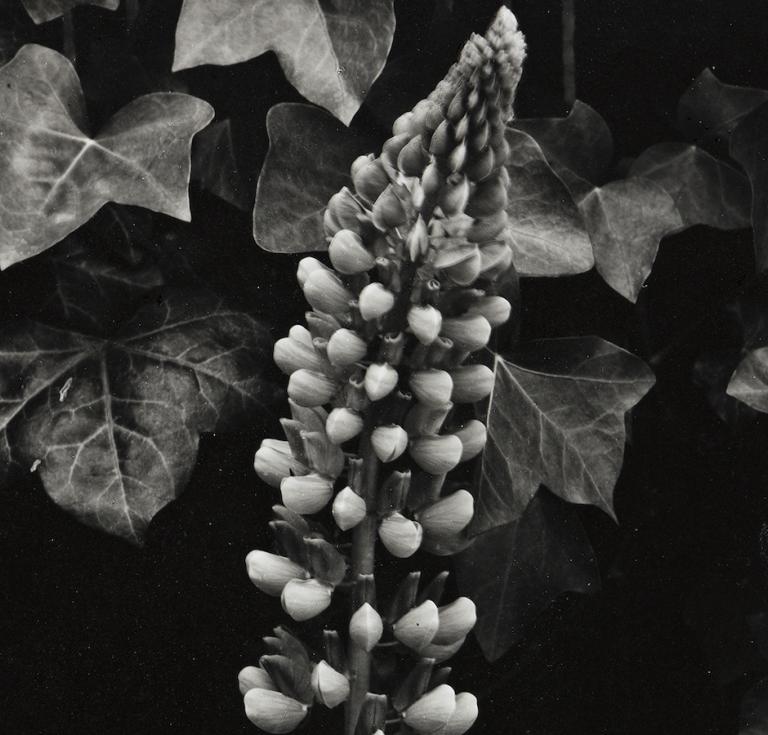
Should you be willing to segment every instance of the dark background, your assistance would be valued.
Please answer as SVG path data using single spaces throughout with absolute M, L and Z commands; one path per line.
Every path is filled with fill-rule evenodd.
M 732 421 L 724 422 L 709 401 L 738 359 L 740 325 L 768 312 L 762 284 L 754 282 L 750 235 L 695 228 L 666 241 L 639 303 L 633 308 L 594 275 L 523 283 L 523 337 L 596 333 L 641 355 L 654 366 L 659 383 L 634 413 L 625 465 L 616 493 L 619 528 L 593 508 L 581 512 L 599 559 L 604 591 L 592 597 L 565 596 L 543 615 L 523 641 L 503 658 L 489 666 L 472 640 L 453 661 L 455 686 L 478 693 L 481 711 L 477 732 L 541 735 L 736 734 L 740 701 L 745 691 L 768 670 L 759 650 L 759 628 L 751 627 L 768 594 L 760 534 L 768 515 L 768 422 L 747 410 L 718 404 Z M 80 525 L 53 505 L 34 474 L 0 490 L 0 562 L 3 572 L 0 622 L 0 732 L 10 735 L 160 733 L 255 733 L 244 716 L 235 678 L 241 666 L 258 661 L 261 636 L 286 618 L 276 602 L 254 590 L 245 575 L 244 556 L 252 548 L 268 546 L 267 522 L 274 495 L 251 470 L 253 453 L 263 435 L 279 436 L 274 420 L 258 418 L 239 434 L 204 436 L 195 473 L 184 495 L 154 519 L 146 547 L 139 550 Z M 678 97 L 701 70 L 709 65 L 724 82 L 768 88 L 768 9 L 763 1 L 586 0 L 577 4 L 577 95 L 603 114 L 614 134 L 619 159 L 674 136 L 674 112 Z M 280 337 L 304 310 L 293 280 L 296 258 L 262 253 L 251 240 L 249 216 L 211 196 L 193 189 L 193 226 L 166 223 L 165 243 L 185 247 L 209 283 L 260 315 Z M 497 2 L 396 0 L 397 30 L 390 63 L 354 124 L 383 137 L 391 120 L 431 90 L 453 60 L 470 30 L 484 31 Z M 179 2 L 147 0 L 133 36 L 126 40 L 116 14 L 87 8 L 75 12 L 80 66 L 95 123 L 167 75 Z M 272 54 L 235 67 L 203 67 L 177 76 L 177 82 L 214 104 L 219 118 L 233 117 L 251 188 L 267 146 L 263 117 L 273 103 L 298 100 Z M 562 115 L 559 2 L 511 1 L 531 50 L 517 104 L 518 116 Z M 53 47 L 59 43 L 58 23 L 29 31 Z M 22 289 L 12 270 L 3 276 L 3 288 Z

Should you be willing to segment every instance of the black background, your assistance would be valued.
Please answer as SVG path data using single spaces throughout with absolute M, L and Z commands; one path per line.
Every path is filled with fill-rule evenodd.
M 746 619 L 766 606 L 766 576 L 759 546 L 768 476 L 766 421 L 743 410 L 729 427 L 711 408 L 695 369 L 705 355 L 721 355 L 726 368 L 739 358 L 733 322 L 734 302 L 766 309 L 759 283 L 755 285 L 749 235 L 696 228 L 666 241 L 639 303 L 633 308 L 594 275 L 523 283 L 523 337 L 597 333 L 653 361 L 659 384 L 634 413 L 625 465 L 616 493 L 619 528 L 593 508 L 581 512 L 599 559 L 605 589 L 593 598 L 562 597 L 516 648 L 490 666 L 472 641 L 453 661 L 453 682 L 478 694 L 481 710 L 478 732 L 542 735 L 736 734 L 740 701 L 745 690 L 768 670 Z M 224 734 L 256 732 L 244 716 L 235 678 L 241 666 L 258 661 L 261 636 L 286 618 L 277 603 L 254 590 L 245 576 L 244 556 L 252 548 L 269 546 L 266 524 L 274 494 L 255 477 L 252 456 L 262 436 L 279 435 L 273 420 L 256 418 L 242 433 L 203 437 L 197 468 L 184 495 L 154 519 L 146 547 L 139 550 L 82 526 L 53 505 L 34 474 L 0 490 L 0 563 L 3 569 L 0 626 L 0 731 L 9 735 L 155 733 Z M 645 146 L 674 136 L 674 110 L 680 94 L 705 66 L 730 83 L 768 88 L 768 10 L 763 1 L 586 0 L 577 3 L 577 95 L 603 114 L 614 133 L 618 157 L 637 155 Z M 192 226 L 167 226 L 194 245 L 209 282 L 266 320 L 279 338 L 304 309 L 292 279 L 296 258 L 262 253 L 251 240 L 249 216 L 194 189 Z M 430 91 L 455 57 L 470 30 L 483 31 L 497 3 L 396 0 L 397 30 L 389 65 L 354 124 L 382 136 L 392 119 Z M 167 74 L 179 1 L 148 2 L 132 39 L 141 65 L 122 63 L 122 29 L 116 14 L 90 9 L 77 11 L 79 62 L 95 123 L 144 90 L 140 68 Z M 212 102 L 220 118 L 234 116 L 252 186 L 267 146 L 263 115 L 276 102 L 298 100 L 272 55 L 232 67 L 201 67 L 178 76 L 191 92 Z M 517 106 L 519 117 L 562 114 L 559 2 L 516 0 L 510 4 L 526 34 L 530 52 Z M 52 46 L 59 42 L 56 22 L 34 33 Z M 12 269 L 3 276 L 3 288 L 21 288 Z

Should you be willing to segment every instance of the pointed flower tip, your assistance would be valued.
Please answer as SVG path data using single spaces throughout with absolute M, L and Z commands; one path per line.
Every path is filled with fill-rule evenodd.
M 300 702 L 279 692 L 256 688 L 245 693 L 244 700 L 246 715 L 255 725 L 268 733 L 278 734 L 293 732 L 307 715 L 308 707 Z

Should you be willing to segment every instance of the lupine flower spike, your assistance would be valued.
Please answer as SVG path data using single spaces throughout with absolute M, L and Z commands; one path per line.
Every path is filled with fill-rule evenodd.
M 238 675 L 247 716 L 266 733 L 289 733 L 310 717 L 312 708 L 345 706 L 345 735 L 385 735 L 388 731 L 462 735 L 477 718 L 477 701 L 469 692 L 456 693 L 446 681 L 449 670 L 436 667 L 457 651 L 476 621 L 475 605 L 464 596 L 441 605 L 446 573 L 420 589 L 420 574 L 412 571 L 389 598 L 375 586 L 374 554 L 405 559 L 422 550 L 448 555 L 470 543 L 465 534 L 474 512 L 473 495 L 453 479 L 452 470 L 482 454 L 487 429 L 470 408 L 490 395 L 494 375 L 476 354 L 511 315 L 511 307 L 496 286 L 513 261 L 507 231 L 508 145 L 505 134 L 526 48 L 511 11 L 501 8 L 485 36 L 472 35 L 456 63 L 430 96 L 397 119 L 380 155 L 361 156 L 351 164 L 351 184 L 332 196 L 323 217 L 330 265 L 310 256 L 298 263 L 297 279 L 311 308 L 306 326 L 296 325 L 275 346 L 274 361 L 287 376 L 291 415 L 281 421 L 285 440 L 264 439 L 253 464 L 259 476 L 281 494 L 272 523 L 277 548 L 253 551 L 246 557 L 248 575 L 259 590 L 279 598 L 287 614 L 298 623 L 323 615 L 339 594 L 347 594 L 348 623 L 342 631 L 325 630 L 325 656 L 314 664 L 302 642 L 280 627 L 264 641 L 271 652 Z M 386 666 L 372 666 L 376 656 L 387 657 Z

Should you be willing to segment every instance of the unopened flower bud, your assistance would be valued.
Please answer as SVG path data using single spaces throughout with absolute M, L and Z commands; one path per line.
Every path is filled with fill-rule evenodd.
M 455 403 L 474 403 L 487 397 L 492 391 L 495 379 L 493 370 L 484 365 L 475 364 L 462 366 L 452 369 L 451 374 L 453 382 L 453 390 L 451 398 Z
M 391 462 L 401 456 L 407 447 L 408 443 L 408 436 L 404 429 L 400 426 L 395 424 L 376 427 L 371 434 L 371 442 L 375 455 L 383 462 Z
M 314 257 L 303 257 L 298 265 L 297 272 L 297 281 L 303 289 L 310 274 L 317 270 L 329 271 L 328 267 Z
M 416 516 L 428 535 L 439 537 L 452 536 L 462 531 L 472 519 L 474 512 L 474 498 L 468 491 L 462 489 L 442 498 L 420 511 Z
M 497 158 L 494 150 L 491 146 L 486 144 L 466 162 L 464 170 L 468 177 L 475 182 L 482 182 L 490 176 L 497 165 Z M 478 141 L 473 141 L 473 147 L 477 147 L 483 144 L 483 138 L 488 134 L 486 133 L 478 137 Z
M 422 145 L 421 136 L 415 136 L 402 148 L 398 156 L 397 164 L 400 171 L 407 176 L 421 176 L 425 167 L 429 161 L 429 156 Z
M 330 604 L 334 587 L 311 577 L 310 579 L 295 579 L 288 582 L 283 589 L 281 596 L 281 603 L 284 610 L 296 621 L 304 621 L 312 618 L 324 611 Z
M 321 371 L 328 365 L 310 342 L 308 346 L 305 342 L 289 337 L 280 338 L 275 344 L 273 351 L 274 362 L 283 372 L 289 375 L 299 369 L 304 368 L 315 371 Z
M 513 254 L 509 245 L 505 242 L 492 242 L 482 246 L 480 250 L 482 259 L 481 272 L 484 277 L 492 280 L 503 274 L 507 273 L 512 266 Z
M 366 515 L 367 511 L 365 500 L 353 490 L 349 487 L 346 487 L 337 494 L 332 506 L 332 513 L 337 526 L 343 531 L 348 530 L 358 525 Z
M 329 441 L 334 444 L 338 445 L 342 444 L 358 435 L 362 431 L 363 425 L 363 420 L 359 413 L 344 407 L 332 409 L 326 420 L 325 430 Z
M 423 306 L 419 305 L 415 305 L 410 308 L 407 317 L 408 324 L 411 331 L 416 337 L 421 344 L 428 345 L 432 343 L 439 335 L 442 324 L 442 316 L 440 311 L 433 306 L 429 305 Z
M 411 261 L 415 262 L 427 253 L 429 242 L 427 228 L 423 218 L 419 215 L 407 236 L 406 240 L 406 244 Z
M 440 663 L 450 658 L 458 652 L 465 642 L 465 638 L 461 638 L 449 644 L 437 644 L 433 642 L 424 647 L 419 653 L 422 657 L 434 659 L 436 663 Z
M 379 537 L 387 550 L 394 556 L 400 558 L 407 558 L 414 554 L 420 546 L 423 538 L 423 530 L 420 524 L 405 517 L 400 512 L 395 512 L 382 519 L 378 531 Z
M 396 639 L 413 650 L 418 651 L 431 642 L 438 630 L 440 622 L 437 605 L 431 600 L 427 600 L 421 604 L 411 609 L 393 624 L 393 632 Z
M 375 263 L 375 258 L 365 247 L 361 237 L 357 232 L 347 229 L 343 229 L 336 232 L 329 245 L 328 251 L 331 262 L 337 271 L 344 274 L 353 274 L 362 273 L 371 269 Z
M 468 692 L 461 692 L 455 696 L 455 709 L 448 721 L 444 726 L 433 733 L 433 735 L 462 735 L 468 731 L 475 722 L 478 716 L 478 708 L 476 696 Z
M 300 476 L 290 476 L 283 479 L 281 483 L 280 488 L 283 504 L 291 510 L 302 515 L 317 513 L 330 501 L 333 493 L 333 480 L 314 473 Z
M 332 236 L 341 229 L 347 229 L 359 231 L 360 223 L 358 216 L 363 213 L 363 209 L 346 186 L 341 189 L 331 197 L 325 210 L 323 223 L 326 235 Z
M 454 468 L 460 462 L 463 446 L 459 438 L 453 435 L 419 436 L 411 440 L 409 450 L 412 457 L 417 464 L 428 473 L 436 475 L 443 474 Z
M 499 326 L 507 322 L 511 313 L 511 305 L 509 301 L 501 296 L 494 295 L 492 296 L 486 296 L 479 299 L 469 307 L 468 313 L 473 314 L 482 314 L 494 328 Z
M 449 217 L 462 213 L 466 206 L 469 198 L 470 190 L 469 183 L 467 177 L 462 174 L 454 173 L 448 177 L 445 184 L 440 193 L 439 204 L 445 215 Z
M 406 417 L 404 427 L 410 436 L 418 436 L 428 434 L 437 434 L 442 427 L 445 420 L 453 407 L 453 403 L 449 402 L 440 406 L 431 407 L 421 403 L 417 403 L 410 410 Z
M 466 422 L 462 428 L 453 433 L 462 441 L 463 449 L 460 462 L 464 462 L 472 459 L 482 452 L 486 444 L 487 438 L 487 431 L 485 425 L 479 420 L 472 419 Z
M 380 317 L 387 313 L 393 308 L 395 301 L 394 294 L 385 288 L 381 283 L 373 282 L 364 287 L 360 293 L 358 299 L 360 313 L 364 320 L 369 321 Z
M 478 314 L 468 314 L 457 317 L 444 319 L 440 335 L 451 339 L 457 349 L 469 352 L 473 352 L 482 348 L 487 344 L 491 334 L 491 326 L 483 316 Z
M 350 686 L 347 677 L 330 666 L 325 660 L 321 660 L 313 669 L 311 677 L 311 685 L 316 698 L 325 706 L 332 709 L 346 700 L 349 696 Z
M 278 488 L 283 478 L 289 476 L 294 468 L 296 461 L 291 453 L 289 443 L 285 441 L 270 439 L 264 439 L 255 455 L 254 462 L 254 468 L 261 479 L 273 487 Z
M 472 217 L 479 218 L 492 215 L 501 210 L 505 209 L 507 205 L 507 188 L 501 177 L 495 176 L 487 181 L 484 181 L 478 185 L 467 205 L 466 213 Z
M 444 272 L 454 283 L 464 286 L 472 284 L 478 277 L 481 271 L 482 263 L 482 257 L 478 248 L 475 246 L 469 256 L 458 263 L 445 269 Z
M 484 243 L 495 238 L 502 233 L 508 223 L 508 215 L 506 211 L 502 209 L 496 213 L 482 218 L 476 219 L 467 231 L 466 236 L 471 242 Z
M 419 402 L 431 407 L 437 407 L 442 406 L 449 402 L 453 388 L 453 384 L 450 374 L 443 370 L 435 369 L 426 369 L 413 372 L 410 379 L 409 385 L 414 396 Z
M 319 372 L 302 368 L 293 372 L 290 377 L 287 392 L 289 397 L 299 406 L 310 407 L 320 406 L 328 402 L 336 393 L 338 386 L 332 379 Z
M 406 221 L 407 217 L 406 211 L 400 199 L 397 195 L 392 185 L 390 183 L 374 202 L 372 211 L 373 215 L 373 220 L 377 227 L 382 230 L 398 227 Z
M 255 688 L 276 691 L 277 688 L 268 673 L 260 667 L 252 666 L 246 666 L 239 672 L 238 677 L 239 690 L 241 694 L 245 695 L 247 691 Z
M 368 345 L 357 333 L 349 329 L 343 328 L 334 332 L 328 341 L 327 350 L 328 359 L 333 365 L 340 366 L 345 366 L 353 364 L 361 360 L 366 354 L 368 350 Z
M 404 133 L 410 133 L 410 131 L 413 119 L 413 113 L 409 111 L 397 117 L 393 124 L 392 129 L 394 135 L 398 135 Z
M 458 172 L 462 170 L 466 162 L 467 156 L 467 147 L 465 141 L 461 141 L 451 152 L 449 155 L 449 169 L 453 172 Z
M 336 318 L 328 314 L 313 311 L 305 312 L 310 338 L 309 343 L 314 347 L 316 338 L 328 340 L 332 334 L 340 328 L 340 323 Z
M 442 120 L 433 133 L 430 139 L 429 148 L 429 152 L 436 156 L 444 156 L 452 145 L 454 141 L 452 126 L 448 120 Z
M 373 203 L 389 184 L 389 179 L 382 164 L 378 159 L 368 160 L 361 160 L 362 156 L 353 163 L 352 177 L 356 192 L 362 197 L 370 203 Z
M 421 178 L 421 185 L 427 197 L 435 195 L 439 190 L 443 184 L 444 178 L 439 169 L 435 161 L 431 161 L 425 168 Z
M 246 565 L 249 578 L 258 589 L 272 596 L 280 596 L 285 585 L 292 579 L 305 579 L 309 576 L 306 570 L 286 557 L 259 550 L 253 550 L 246 557 Z
M 353 161 L 350 167 L 350 175 L 353 177 L 369 164 L 375 160 L 375 155 L 372 153 L 368 154 L 363 154 L 356 157 Z
M 365 390 L 371 401 L 376 401 L 382 399 L 394 390 L 399 378 L 397 370 L 387 363 L 372 363 L 366 370 L 364 381 Z
M 353 295 L 344 286 L 338 277 L 332 271 L 325 269 L 318 269 L 310 272 L 303 286 L 304 296 L 314 309 L 331 315 L 348 313 L 349 309 L 349 302 L 353 299 Z
M 370 652 L 379 641 L 383 633 L 383 623 L 379 614 L 370 604 L 366 602 L 357 609 L 350 619 L 349 630 L 350 637 L 358 647 Z
M 305 718 L 309 710 L 308 706 L 279 692 L 256 688 L 247 692 L 244 697 L 245 713 L 249 720 L 259 728 L 268 733 L 278 735 L 293 732 Z
M 452 687 L 446 684 L 442 684 L 423 695 L 406 709 L 403 715 L 404 722 L 419 733 L 433 733 L 447 723 L 453 714 L 456 707 L 456 699 L 455 692 Z
M 459 597 L 451 603 L 438 609 L 439 627 L 431 642 L 442 645 L 447 645 L 464 638 L 473 628 L 477 620 L 476 607 L 472 600 L 466 597 Z

